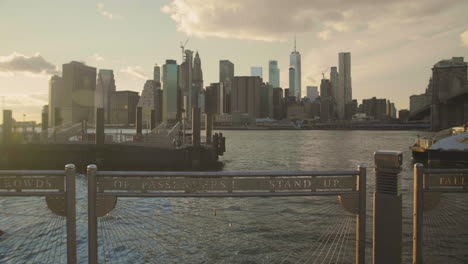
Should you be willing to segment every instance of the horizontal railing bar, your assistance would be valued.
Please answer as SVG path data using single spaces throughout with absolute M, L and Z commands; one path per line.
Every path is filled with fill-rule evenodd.
M 0 196 L 38 196 L 55 195 L 65 195 L 65 192 L 46 192 L 40 191 L 42 192 L 0 192 Z
M 468 173 L 468 169 L 426 169 L 425 168 L 424 173 L 427 176 L 431 176 L 431 174 L 442 174 L 446 173 L 449 174 L 464 173 Z
M 355 176 L 360 173 L 357 171 L 323 171 L 289 172 L 164 172 L 130 171 L 97 171 L 96 175 L 100 177 L 114 177 L 118 176 L 133 177 L 270 177 L 293 176 Z
M 435 192 L 452 193 L 461 193 L 468 192 L 468 189 L 455 188 L 451 187 L 453 188 L 448 187 L 450 188 L 434 188 L 424 189 L 424 192 Z
M 355 194 L 360 192 L 358 191 L 324 191 L 322 192 L 237 192 L 229 193 L 225 192 L 221 193 L 220 192 L 206 193 L 151 193 L 129 192 L 111 192 L 97 193 L 98 196 L 106 196 L 129 197 L 169 197 L 179 197 L 183 198 L 192 197 L 277 197 L 300 196 L 333 196 L 347 194 Z
M 64 170 L 0 170 L 0 176 L 65 176 L 65 174 Z

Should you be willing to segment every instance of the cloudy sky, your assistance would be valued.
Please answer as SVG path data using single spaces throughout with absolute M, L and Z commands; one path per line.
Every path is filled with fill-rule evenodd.
M 119 0 L 97 1 L 29 0 L 0 0 L 0 92 L 2 107 L 14 110 L 16 119 L 22 119 L 25 113 L 27 119 L 39 120 L 41 106 L 47 103 L 48 81 L 51 75 L 61 71 L 61 65 L 72 60 L 83 61 L 98 68 L 113 69 L 116 76 L 117 89 L 141 91 L 145 80 L 151 77 L 152 68 L 155 63 L 163 64 L 166 59 L 181 60 L 180 42 L 190 37 L 187 48 L 199 51 L 201 57 L 205 84 L 218 81 L 218 60 L 228 59 L 234 62 L 236 75 L 248 75 L 251 66 L 263 66 L 266 80 L 268 60 L 273 59 L 278 60 L 281 71 L 281 83 L 284 88 L 288 86 L 287 73 L 289 53 L 293 50 L 293 36 L 297 34 L 297 48 L 302 54 L 303 94 L 307 85 L 318 85 L 324 69 L 338 64 L 338 52 L 347 51 L 352 52 L 352 65 L 353 97 L 360 100 L 374 96 L 393 100 L 399 109 L 408 107 L 410 95 L 423 92 L 431 75 L 430 67 L 439 60 L 463 55 L 468 61 L 468 0 L 290 0 Z

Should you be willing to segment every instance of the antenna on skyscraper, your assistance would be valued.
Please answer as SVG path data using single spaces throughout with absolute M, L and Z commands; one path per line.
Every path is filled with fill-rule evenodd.
M 181 41 L 180 44 L 181 46 L 180 47 L 182 51 L 182 63 L 184 60 L 185 53 L 184 50 L 185 52 L 185 47 L 187 43 L 189 40 L 189 39 L 188 37 L 184 43 Z
M 326 69 L 322 71 L 322 79 L 325 79 L 325 73 L 327 73 L 329 69 L 329 67 L 326 68 Z
M 294 34 L 294 52 L 296 52 L 296 34 Z

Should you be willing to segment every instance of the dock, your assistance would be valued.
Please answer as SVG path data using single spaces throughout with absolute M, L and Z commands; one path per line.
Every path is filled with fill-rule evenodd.
M 12 114 L 10 110 L 4 110 L 4 123 L 2 129 L 2 144 L 0 144 L 0 169 L 25 169 L 29 170 L 46 169 L 61 169 L 64 163 L 74 163 L 79 170 L 83 170 L 89 164 L 95 164 L 105 170 L 209 170 L 219 170 L 223 165 L 218 159 L 225 151 L 225 139 L 221 133 L 213 134 L 209 114 L 205 123 L 205 135 L 201 137 L 200 117 L 193 118 L 191 126 L 179 122 L 171 123 L 165 122 L 143 134 L 141 118 L 137 118 L 136 127 L 136 133 L 121 132 L 106 133 L 105 129 L 102 109 L 97 109 L 96 125 L 85 122 L 78 124 L 68 124 L 64 126 L 49 129 L 44 122 L 40 133 L 31 132 L 27 135 L 17 136 L 12 131 Z M 200 109 L 193 109 L 195 115 L 200 116 Z M 191 127 L 189 131 L 185 131 L 187 127 Z M 141 108 L 137 110 L 137 117 L 139 112 Z

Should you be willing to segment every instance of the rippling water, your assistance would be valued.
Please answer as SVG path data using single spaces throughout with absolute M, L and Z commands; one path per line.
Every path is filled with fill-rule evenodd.
M 133 198 L 119 199 L 115 210 L 99 220 L 100 262 L 145 263 L 290 263 L 313 261 L 318 255 L 328 263 L 353 263 L 355 227 L 355 217 L 342 209 L 336 197 L 288 197 L 284 198 L 198 198 L 147 199 Z M 368 165 L 367 234 L 367 261 L 371 263 L 372 237 L 372 199 L 374 187 L 374 168 L 373 153 L 378 150 L 389 150 L 402 151 L 404 157 L 401 186 L 403 202 L 403 263 L 411 262 L 412 232 L 412 162 L 409 147 L 420 132 L 396 131 L 222 131 L 227 139 L 226 152 L 222 159 L 225 171 L 287 171 L 310 170 L 350 170 L 361 164 Z M 87 262 L 86 181 L 85 176 L 79 176 L 77 187 L 78 203 L 77 207 L 79 262 Z M 63 236 L 47 230 L 31 236 L 31 240 L 44 241 L 44 234 L 55 243 L 59 236 L 63 240 Z M 54 255 L 45 249 L 35 250 L 34 245 L 28 244 L 23 250 L 31 255 L 31 259 L 35 259 L 35 255 Z M 45 223 L 31 220 L 29 216 L 28 223 L 29 229 L 24 229 L 23 233 Z M 429 224 L 434 225 L 447 220 L 435 214 Z M 9 260 L 7 251 L 0 249 L 0 262 Z M 57 226 L 51 226 L 50 230 L 61 230 L 64 221 L 56 221 Z M 468 246 L 455 235 L 455 247 Z M 63 254 L 63 247 L 56 248 L 57 254 Z M 0 205 L 9 205 L 2 197 Z M 39 257 L 37 262 L 48 262 Z M 5 221 L 0 220 L 0 230 Z M 22 227 L 15 229 L 21 233 Z M 6 242 L 4 236 L 0 242 Z M 18 210 L 11 206 L 10 210 Z

